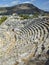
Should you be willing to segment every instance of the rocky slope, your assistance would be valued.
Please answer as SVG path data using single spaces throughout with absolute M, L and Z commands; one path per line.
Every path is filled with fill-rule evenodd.
M 47 13 L 48 15 L 49 12 L 44 11 L 38 8 L 32 4 L 28 3 L 23 3 L 25 4 L 20 4 L 10 7 L 0 7 L 0 15 L 6 14 L 9 15 L 14 13 L 21 14 L 32 14 L 36 13 L 40 14 Z
M 48 20 L 44 19 L 39 19 L 41 18 L 35 19 L 29 20 L 31 19 L 25 20 L 18 20 L 14 18 L 16 17 L 9 17 L 0 27 L 0 65 L 44 65 L 48 64 L 49 65 L 48 62 L 49 64 L 48 60 L 49 62 L 49 18 Z

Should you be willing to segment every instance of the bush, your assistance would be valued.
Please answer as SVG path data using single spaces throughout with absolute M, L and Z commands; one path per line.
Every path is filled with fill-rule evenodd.
M 35 13 L 30 16 L 29 14 L 22 14 L 18 15 L 21 17 L 21 20 L 26 19 L 30 19 L 37 18 L 39 15 L 39 13 Z
M 8 18 L 4 16 L 2 18 L 1 16 L 0 23 L 1 24 Z
M 29 15 L 25 14 L 22 14 L 20 15 L 21 19 L 29 19 L 30 18 Z
M 33 16 L 33 18 L 37 18 L 39 14 L 37 13 L 36 12 Z

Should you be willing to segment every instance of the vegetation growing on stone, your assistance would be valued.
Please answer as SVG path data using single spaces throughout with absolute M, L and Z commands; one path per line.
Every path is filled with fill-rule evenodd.
M 0 24 L 2 24 L 7 18 L 8 17 L 4 16 L 0 18 Z
M 21 19 L 29 19 L 30 18 L 29 15 L 25 14 L 20 14 Z
M 38 17 L 38 13 L 31 15 L 26 14 L 22 14 L 18 15 L 22 18 L 20 19 L 30 19 L 37 18 Z

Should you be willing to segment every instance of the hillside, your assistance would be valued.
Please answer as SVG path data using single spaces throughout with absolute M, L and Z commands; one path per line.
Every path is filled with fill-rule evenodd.
M 7 15 L 14 14 L 12 13 L 23 14 L 32 14 L 36 13 L 40 14 L 47 13 L 48 15 L 49 12 L 44 11 L 38 8 L 32 4 L 28 3 L 23 3 L 25 4 L 20 4 L 10 7 L 0 7 L 0 15 L 6 14 Z

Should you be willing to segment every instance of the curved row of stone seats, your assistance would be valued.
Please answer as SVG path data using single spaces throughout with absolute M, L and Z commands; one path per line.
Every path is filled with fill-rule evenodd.
M 48 26 L 45 22 L 45 24 L 41 23 L 41 25 L 45 27 L 43 27 L 46 31 L 46 33 L 49 33 L 49 24 Z
M 34 40 L 39 39 L 40 39 L 40 32 L 38 32 L 39 36 L 38 34 L 36 39 L 36 33 L 34 33 L 35 35 Z M 42 33 L 43 33 L 43 32 L 42 31 Z
M 28 27 L 25 27 L 25 28 L 21 29 L 22 31 L 24 31 L 24 35 L 26 33 L 27 34 L 27 37 L 32 36 L 30 35 L 32 30 L 32 32 L 34 36 L 34 32 L 36 31 L 34 29 L 31 28 L 30 30 Z M 33 29 L 31 30 L 31 29 Z M 23 34 L 23 32 L 22 33 Z M 25 30 L 24 30 L 25 29 Z M 25 31 L 26 30 L 26 31 Z
M 45 24 L 48 28 L 49 30 L 49 23 L 45 23 Z
M 45 38 L 47 36 L 48 32 L 48 31 L 45 25 L 43 24 L 39 24 L 39 27 L 41 25 L 44 30 L 43 32 L 45 36 L 46 34 Z
M 33 39 L 37 39 L 38 38 L 39 40 L 40 36 L 40 30 L 37 24 L 37 27 L 35 24 L 34 26 L 36 30 L 36 37 Z
M 45 37 L 47 37 L 48 31 L 47 26 L 46 28 L 45 24 L 40 24 L 43 26 L 44 30 Z
M 35 55 L 41 54 L 42 53 L 41 46 L 42 46 L 42 44 L 45 44 L 45 42 L 47 42 L 48 43 L 47 41 L 45 41 L 47 39 L 46 36 L 48 35 L 49 32 L 47 31 L 48 29 L 46 28 L 46 26 L 44 26 L 45 25 L 45 23 L 43 25 L 42 22 L 41 23 L 33 24 L 31 25 L 29 24 L 29 26 L 28 25 L 27 26 L 21 29 L 22 35 L 27 35 L 27 38 L 20 38 L 24 40 L 21 43 L 23 43 L 23 44 L 19 44 L 20 46 L 19 47 L 20 50 L 18 50 L 18 51 L 21 56 L 22 53 L 25 53 L 25 52 L 28 53 L 26 54 L 26 57 L 29 56 L 28 54 L 32 53 L 32 52 L 30 52 L 30 49 L 32 51 L 33 47 L 32 46 L 34 44 L 34 42 L 37 42 L 38 41 L 37 47 L 38 46 L 38 48 Z M 30 41 L 32 38 L 33 37 L 34 41 Z M 33 36 L 30 39 L 30 36 Z M 36 40 L 36 37 L 37 37 L 37 40 Z M 34 48 L 34 51 L 35 51 L 35 48 Z M 29 38 L 28 40 L 27 38 Z M 45 32 L 48 32 L 48 33 Z M 23 55 L 22 58 L 23 58 Z M 38 40 L 38 39 L 40 39 Z M 23 51 L 23 50 L 25 50 Z M 33 33 L 33 34 L 32 34 Z M 45 41 L 45 42 L 44 42 Z M 35 44 L 36 45 L 36 44 Z M 35 52 L 34 52 L 35 53 Z
M 31 32 L 30 35 L 32 38 L 33 36 L 33 40 L 36 34 L 36 29 L 33 27 L 28 27 L 28 30 L 29 28 Z
M 26 29 L 27 29 L 27 28 L 26 27 Z M 36 31 L 36 30 L 35 29 L 35 31 Z M 24 30 L 24 32 L 25 32 L 25 31 Z M 29 32 L 29 34 L 30 34 L 30 33 Z M 42 33 L 42 35 L 43 35 L 43 34 Z
M 30 26 L 30 29 L 32 27 L 33 31 L 34 29 L 34 34 L 30 36 L 33 36 L 34 38 L 35 39 L 37 35 L 37 31 L 35 27 L 33 27 L 35 26 Z
M 25 30 L 23 28 L 24 34 L 25 34 L 25 30 L 29 32 L 27 32 L 27 36 L 29 37 L 30 35 L 32 35 L 31 32 L 34 31 L 33 38 L 34 40 L 36 40 L 36 34 L 38 39 L 39 38 L 41 41 L 39 41 L 39 44 L 42 43 L 41 46 L 46 39 L 47 34 L 45 32 L 49 32 L 46 30 L 46 27 L 43 24 L 40 24 L 40 23 L 37 24 L 32 26 L 32 25 L 31 26 L 28 26 L 25 28 Z M 36 26 L 38 27 L 37 29 L 39 30 L 38 35 L 37 34 L 36 28 L 35 28 Z M 32 27 L 32 28 L 31 27 Z M 30 29 L 31 28 L 31 29 Z M 29 34 L 28 34 L 29 33 Z
M 44 31 L 45 30 L 41 29 L 41 37 L 39 39 L 39 45 L 41 45 L 42 47 L 42 43 L 43 44 L 45 40 L 43 39 L 45 38 L 44 35 Z M 40 26 L 40 25 L 39 24 L 39 26 Z M 43 30 L 43 31 L 42 32 L 42 30 Z M 40 47 L 41 46 L 39 46 L 39 47 Z
M 44 39 L 43 40 L 43 44 L 48 43 L 49 43 L 47 39 L 48 39 L 49 37 L 49 30 L 48 32 L 49 28 L 49 25 L 48 27 L 46 23 L 44 24 L 45 23 L 40 23 L 39 26 L 43 26 L 42 27 L 44 31 L 42 32 L 44 33 L 43 37 Z M 47 40 L 47 43 L 46 41 Z M 48 44 L 48 46 L 49 46 L 49 45 Z
M 41 35 L 42 37 L 41 38 L 44 38 L 45 41 L 47 38 L 46 38 L 49 32 L 48 32 L 49 28 L 47 29 L 46 26 L 43 26 L 46 25 L 45 23 L 44 24 L 41 24 L 39 23 L 37 26 L 39 26 L 42 33 Z M 40 24 L 40 25 L 39 24 Z
M 42 29 L 44 29 L 41 24 L 37 24 L 41 27 L 41 33 L 42 31 L 41 35 L 44 36 L 44 30 Z

